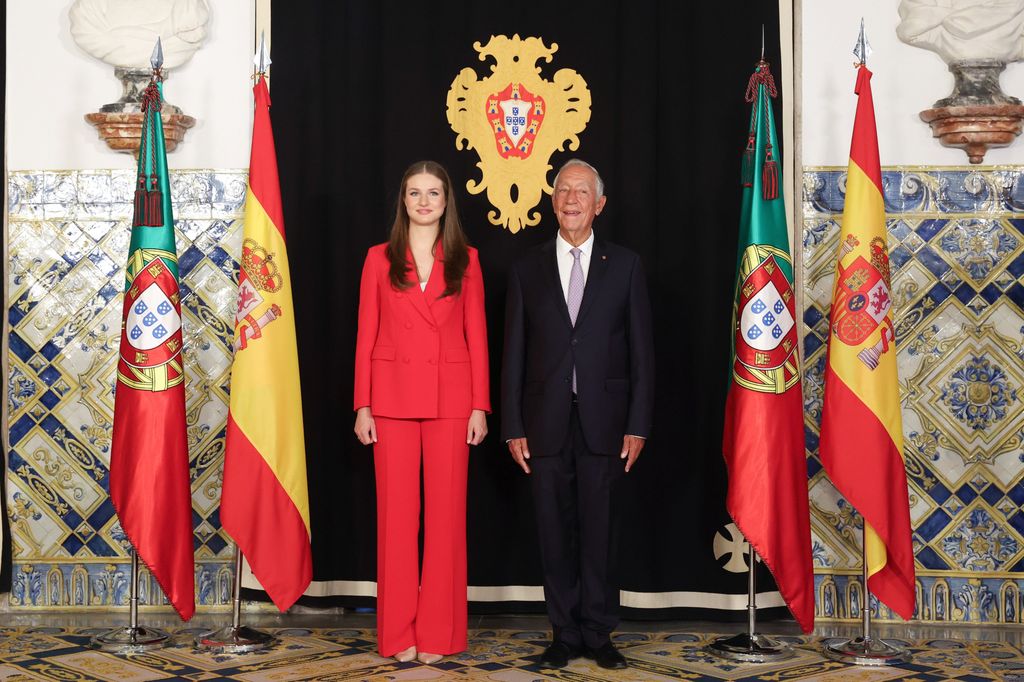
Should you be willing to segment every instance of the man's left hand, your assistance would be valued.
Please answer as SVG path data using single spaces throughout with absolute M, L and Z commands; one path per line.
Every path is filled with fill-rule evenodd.
M 641 452 L 645 443 L 645 439 L 636 436 L 626 435 L 623 440 L 623 444 L 620 456 L 620 458 L 626 460 L 625 469 L 626 474 L 630 471 Z

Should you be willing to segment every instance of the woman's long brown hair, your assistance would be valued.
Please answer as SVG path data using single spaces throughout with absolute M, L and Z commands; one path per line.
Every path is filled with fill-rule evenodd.
M 397 204 L 396 215 L 390 234 L 389 242 L 385 252 L 390 264 L 389 274 L 392 286 L 399 291 L 413 286 L 407 276 L 413 266 L 406 257 L 409 247 L 409 218 L 404 202 L 409 178 L 416 174 L 427 173 L 441 180 L 446 200 L 446 206 L 439 222 L 440 229 L 434 249 L 441 243 L 443 254 L 445 289 L 441 296 L 457 295 L 461 292 L 462 282 L 469 260 L 467 241 L 459 220 L 454 193 L 448 173 L 440 164 L 432 161 L 420 161 L 410 166 L 403 174 Z

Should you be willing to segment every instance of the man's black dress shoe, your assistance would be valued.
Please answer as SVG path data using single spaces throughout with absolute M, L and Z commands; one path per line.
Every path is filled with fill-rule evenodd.
M 626 659 L 614 646 L 611 642 L 607 642 L 597 649 L 587 649 L 585 656 L 594 660 L 599 667 L 606 669 L 625 669 L 627 665 Z
M 578 656 L 578 652 L 563 642 L 555 640 L 551 643 L 540 657 L 540 665 L 547 668 L 562 668 L 568 665 L 571 658 Z

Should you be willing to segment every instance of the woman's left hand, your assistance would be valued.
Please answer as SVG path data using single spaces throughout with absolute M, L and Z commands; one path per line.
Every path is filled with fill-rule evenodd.
M 486 419 L 486 413 L 482 410 L 475 410 L 471 412 L 468 423 L 467 432 L 467 443 L 471 445 L 477 445 L 482 442 L 488 431 Z

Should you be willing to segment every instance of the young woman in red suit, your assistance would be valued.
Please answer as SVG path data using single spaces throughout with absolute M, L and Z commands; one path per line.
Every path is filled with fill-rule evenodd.
M 378 648 L 381 655 L 430 663 L 467 648 L 466 489 L 469 446 L 479 444 L 487 433 L 486 414 L 490 411 L 487 348 L 483 283 L 477 251 L 468 246 L 458 218 L 452 186 L 447 172 L 437 163 L 426 161 L 414 164 L 404 173 L 395 220 L 387 243 L 370 248 L 362 272 L 355 365 L 354 407 L 356 414 L 354 431 L 361 443 L 374 445 L 377 500 L 377 547 Z M 424 549 L 422 570 L 418 565 L 421 457 L 424 495 Z

